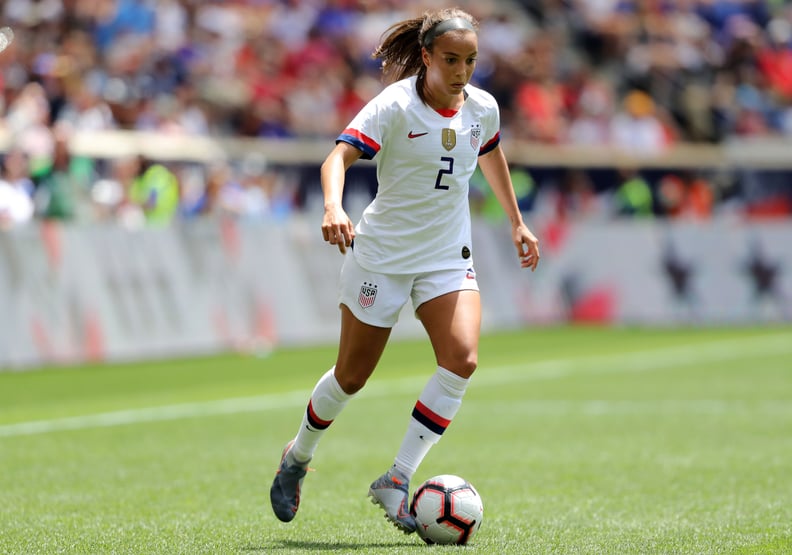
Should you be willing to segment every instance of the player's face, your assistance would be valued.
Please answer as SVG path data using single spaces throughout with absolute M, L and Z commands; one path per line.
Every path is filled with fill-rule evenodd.
M 423 59 L 426 66 L 426 81 L 429 91 L 429 96 L 438 100 L 456 98 L 461 95 L 464 87 L 469 81 L 472 76 L 476 63 L 478 42 L 476 32 L 464 30 L 455 30 L 444 33 L 434 40 L 432 51 L 423 50 Z

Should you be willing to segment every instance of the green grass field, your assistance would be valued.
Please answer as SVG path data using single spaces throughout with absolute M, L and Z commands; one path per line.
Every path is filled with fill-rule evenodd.
M 480 366 L 456 420 L 424 462 L 412 484 L 441 472 L 462 475 L 475 484 L 485 502 L 485 520 L 472 544 L 464 548 L 425 546 L 417 537 L 400 535 L 365 498 L 369 483 L 391 464 L 418 393 L 435 366 L 426 342 L 392 342 L 374 378 L 330 428 L 311 465 L 317 469 L 306 478 L 300 515 L 290 524 L 279 523 L 269 510 L 268 489 L 284 443 L 294 435 L 314 380 L 334 362 L 335 346 L 277 351 L 267 358 L 231 356 L 161 362 L 0 373 L 0 553 L 114 553 L 147 554 L 291 553 L 380 554 L 444 552 L 495 554 L 568 553 L 736 553 L 751 554 L 792 553 L 792 328 L 654 330 L 581 328 L 534 329 L 482 338 Z

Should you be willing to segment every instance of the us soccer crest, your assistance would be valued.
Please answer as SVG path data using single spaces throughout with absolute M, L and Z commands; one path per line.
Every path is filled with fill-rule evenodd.
M 454 129 L 448 128 L 443 128 L 441 134 L 441 139 L 442 145 L 447 151 L 451 151 L 456 145 L 456 133 Z
M 358 300 L 361 307 L 365 309 L 371 307 L 374 303 L 376 298 L 377 290 L 377 286 L 370 283 L 364 282 L 361 287 Z
M 470 142 L 471 146 L 475 151 L 479 150 L 480 143 L 481 129 L 481 123 L 471 124 Z

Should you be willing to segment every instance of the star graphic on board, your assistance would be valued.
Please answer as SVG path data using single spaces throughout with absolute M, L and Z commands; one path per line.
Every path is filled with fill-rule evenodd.
M 690 300 L 691 295 L 690 286 L 690 281 L 692 276 L 693 270 L 690 264 L 679 257 L 673 245 L 669 244 L 665 251 L 662 262 L 663 268 L 668 279 L 673 289 L 675 297 L 682 300 Z
M 758 244 L 751 250 L 751 254 L 749 259 L 745 265 L 745 270 L 748 275 L 753 281 L 755 297 L 760 298 L 766 296 L 775 296 L 777 293 L 777 279 L 780 273 L 781 268 L 779 263 L 769 261 Z

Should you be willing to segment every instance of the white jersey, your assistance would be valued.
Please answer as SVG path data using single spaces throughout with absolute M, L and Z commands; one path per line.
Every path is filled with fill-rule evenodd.
M 468 196 L 469 180 L 476 168 L 479 155 L 489 152 L 498 145 L 500 119 L 498 105 L 489 93 L 469 85 L 465 88 L 466 99 L 460 111 L 443 115 L 423 103 L 416 92 L 416 76 L 388 86 L 362 109 L 338 138 L 361 150 L 365 159 L 377 158 L 378 192 L 357 223 L 353 252 L 359 264 L 369 271 L 394 274 L 418 273 L 446 269 L 465 269 L 472 266 L 471 227 Z

